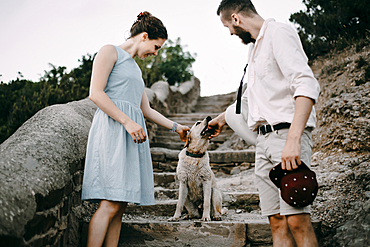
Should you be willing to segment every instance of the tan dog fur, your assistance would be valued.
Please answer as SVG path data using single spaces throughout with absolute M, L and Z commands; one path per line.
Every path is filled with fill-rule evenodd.
M 208 117 L 200 122 L 195 123 L 188 134 L 185 147 L 179 154 L 179 160 L 176 172 L 177 177 L 179 181 L 179 197 L 175 214 L 168 221 L 179 221 L 184 205 L 188 212 L 187 218 L 200 218 L 199 208 L 203 207 L 202 221 L 210 221 L 211 217 L 215 220 L 221 220 L 222 198 L 222 192 L 217 187 L 216 180 L 209 163 L 209 156 L 207 150 L 209 143 L 209 135 L 206 131 L 210 117 Z M 193 154 L 200 154 L 205 153 L 203 157 L 199 158 L 190 157 L 186 155 L 186 151 L 187 151 Z

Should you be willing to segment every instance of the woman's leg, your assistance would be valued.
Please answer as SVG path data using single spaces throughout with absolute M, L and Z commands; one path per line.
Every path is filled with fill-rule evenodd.
M 126 203 L 121 202 L 117 202 L 102 200 L 99 204 L 99 206 L 90 221 L 88 234 L 87 247 L 100 247 L 102 246 L 107 233 L 108 228 L 113 219 Z
M 124 202 L 121 208 L 114 217 L 108 227 L 104 243 L 104 247 L 116 247 L 118 244 L 121 228 L 122 223 L 122 219 L 123 213 L 124 213 L 128 203 Z

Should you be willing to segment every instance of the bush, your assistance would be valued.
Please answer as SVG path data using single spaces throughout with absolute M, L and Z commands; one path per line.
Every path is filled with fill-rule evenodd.
M 192 64 L 196 59 L 188 52 L 184 52 L 182 47 L 180 38 L 178 38 L 176 42 L 169 40 L 167 42 L 159 51 L 157 56 L 148 57 L 143 60 L 135 56 L 135 59 L 143 73 L 143 78 L 146 86 L 149 87 L 154 83 L 160 80 L 165 80 L 171 85 L 184 82 L 190 79 L 194 72 L 191 70 Z
M 290 16 L 290 21 L 291 21 L 299 25 L 298 30 L 304 48 L 307 54 L 310 58 L 325 54 L 332 49 L 342 49 L 358 42 L 359 47 L 365 42 L 359 42 L 362 40 L 366 40 L 369 34 L 370 18 L 368 11 L 370 8 L 370 1 L 358 0 L 333 0 L 329 1 L 319 0 L 302 0 L 306 7 L 306 10 L 295 13 Z

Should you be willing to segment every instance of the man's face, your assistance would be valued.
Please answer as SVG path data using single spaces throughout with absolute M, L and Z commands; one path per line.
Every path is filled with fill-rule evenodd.
M 233 24 L 231 21 L 226 20 L 222 17 L 222 13 L 221 12 L 220 17 L 221 21 L 225 27 L 227 27 L 229 30 L 231 35 L 237 35 L 242 41 L 246 45 L 252 42 L 254 43 L 255 41 L 256 40 L 252 38 L 250 33 L 242 28 Z
M 234 26 L 233 24 L 234 34 L 236 35 L 241 39 L 243 43 L 247 45 L 248 44 L 252 42 L 254 43 L 255 41 L 256 40 L 252 38 L 250 33 L 246 31 L 242 28 L 238 26 Z

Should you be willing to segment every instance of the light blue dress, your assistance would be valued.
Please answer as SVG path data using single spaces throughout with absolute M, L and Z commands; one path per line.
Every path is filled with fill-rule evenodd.
M 123 125 L 113 119 L 98 108 L 94 116 L 89 134 L 86 157 L 82 191 L 82 200 L 88 200 L 94 202 L 98 202 L 102 199 L 113 201 L 133 202 L 139 205 L 151 205 L 155 204 L 154 197 L 153 169 L 148 138 L 144 143 L 136 144 Z M 143 115 L 140 107 L 144 86 L 141 70 L 129 53 L 116 46 L 117 56 L 117 60 L 111 72 L 106 85 L 105 92 L 117 107 L 135 122 L 142 126 L 145 132 L 147 132 Z

